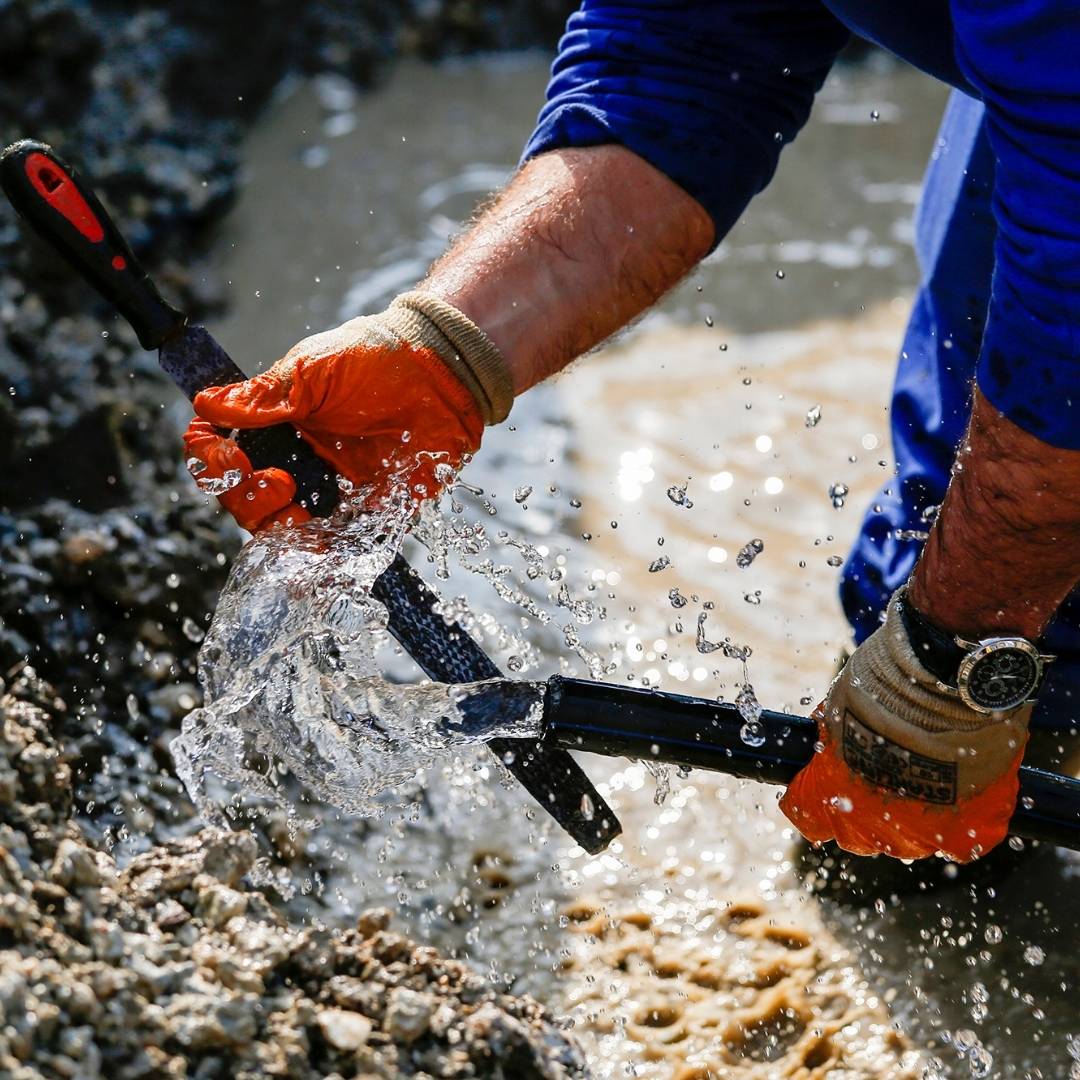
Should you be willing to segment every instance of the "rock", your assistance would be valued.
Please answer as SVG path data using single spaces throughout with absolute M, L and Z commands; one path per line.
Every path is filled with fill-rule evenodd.
M 174 997 L 164 1012 L 177 1042 L 193 1051 L 204 1051 L 242 1045 L 248 1042 L 255 1036 L 258 1026 L 255 1014 L 256 1001 L 253 997 L 243 996 L 208 1001 L 203 994 L 186 993 Z
M 108 552 L 114 550 L 116 546 L 115 539 L 101 532 L 92 530 L 87 530 L 75 533 L 64 540 L 62 547 L 63 554 L 70 562 L 78 566 L 95 561 Z
M 373 908 L 363 912 L 358 916 L 356 925 L 359 933 L 365 938 L 369 938 L 380 931 L 386 930 L 392 921 L 393 916 L 391 911 L 386 908 Z
M 319 1014 L 317 1023 L 325 1039 L 336 1049 L 347 1052 L 355 1051 L 367 1043 L 373 1028 L 372 1021 L 359 1013 L 336 1009 L 330 1009 Z
M 68 889 L 75 889 L 87 887 L 96 887 L 101 884 L 102 876 L 94 854 L 91 850 L 71 839 L 63 839 L 59 846 L 50 873 L 52 881 Z
M 221 929 L 231 919 L 244 913 L 247 905 L 247 897 L 242 893 L 223 885 L 214 885 L 202 890 L 199 894 L 197 910 L 208 926 Z
M 428 994 L 419 992 L 403 987 L 397 987 L 391 991 L 383 1023 L 384 1030 L 394 1038 L 409 1043 L 417 1041 L 428 1029 L 435 1006 L 434 999 Z
M 229 886 L 237 886 L 243 877 L 253 866 L 258 854 L 258 846 L 255 837 L 247 832 L 226 833 L 216 831 L 210 835 L 205 848 L 202 863 L 202 872 L 216 878 Z

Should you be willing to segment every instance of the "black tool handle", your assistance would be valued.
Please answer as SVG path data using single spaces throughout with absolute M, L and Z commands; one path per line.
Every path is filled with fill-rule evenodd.
M 164 300 L 91 189 L 81 181 L 77 173 L 45 143 L 23 139 L 0 153 L 0 184 L 14 208 L 120 311 L 136 332 L 143 348 L 155 348 L 185 326 L 186 316 Z
M 712 700 L 555 676 L 549 682 L 545 707 L 546 741 L 552 745 L 606 755 L 658 761 L 786 786 L 811 759 L 818 736 L 814 720 L 764 709 L 761 714 L 758 745 L 749 746 L 741 733 L 745 722 L 735 705 Z M 1011 834 L 1080 851 L 1080 781 L 1023 765 L 1019 772 L 1020 793 L 1010 824 Z

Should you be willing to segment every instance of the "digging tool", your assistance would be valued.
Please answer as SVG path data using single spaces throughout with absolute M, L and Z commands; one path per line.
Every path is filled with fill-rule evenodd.
M 813 755 L 818 729 L 814 720 L 765 709 L 754 729 L 753 745 L 749 745 L 742 733 L 746 722 L 735 705 L 681 695 L 555 676 L 546 683 L 543 708 L 543 745 L 606 755 L 662 762 L 720 773 L 786 786 Z M 1020 770 L 1020 792 L 1010 826 L 1010 834 L 1080 851 L 1080 781 L 1024 765 Z M 485 693 L 500 694 L 497 682 Z
M 545 684 L 500 679 L 472 689 L 458 704 L 465 727 L 480 733 L 507 715 L 533 719 L 539 704 L 542 746 L 683 766 L 784 786 L 812 759 L 818 735 L 816 723 L 811 719 L 765 709 L 747 736 L 747 722 L 736 705 L 713 700 L 553 675 Z M 1018 801 L 1010 823 L 1010 834 L 1080 851 L 1080 780 L 1022 765 Z
M 17 212 L 129 321 L 144 349 L 158 349 L 160 366 L 189 399 L 208 386 L 232 384 L 246 377 L 204 327 L 189 325 L 185 314 L 164 300 L 91 189 L 46 144 L 24 139 L 0 153 L 0 184 Z M 431 679 L 448 684 L 499 678 L 499 669 L 470 636 L 435 612 L 437 596 L 400 554 L 374 584 L 373 595 L 387 608 L 389 631 Z M 489 742 L 491 750 L 549 814 L 588 852 L 601 851 L 620 833 L 620 824 L 568 751 L 528 740 L 503 738 Z M 284 424 L 239 432 L 236 439 L 256 469 L 275 466 L 288 470 L 296 481 L 296 500 L 314 516 L 329 516 L 340 501 L 336 475 L 291 425 Z

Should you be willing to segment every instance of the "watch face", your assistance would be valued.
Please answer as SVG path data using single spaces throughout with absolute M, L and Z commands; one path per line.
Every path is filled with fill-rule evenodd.
M 1037 650 L 1028 642 L 1022 639 L 997 639 L 985 641 L 964 660 L 959 671 L 958 686 L 962 698 L 970 706 L 982 712 L 1006 712 L 1016 708 L 1032 697 L 1041 680 L 1042 664 Z

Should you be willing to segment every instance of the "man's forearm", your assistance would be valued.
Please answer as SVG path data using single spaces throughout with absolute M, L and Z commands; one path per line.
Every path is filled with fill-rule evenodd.
M 943 629 L 976 638 L 1000 632 L 1017 632 L 1036 639 L 1080 577 L 1080 451 L 1057 449 L 1032 436 L 1004 417 L 977 391 L 971 424 L 960 449 L 950 487 L 913 578 L 910 595 L 914 605 Z
M 529 162 L 442 259 L 434 265 L 420 288 L 451 303 L 487 332 L 511 369 L 515 393 L 519 393 L 557 371 L 631 321 L 681 279 L 708 251 L 714 235 L 711 219 L 696 200 L 638 156 L 617 145 L 549 152 Z

